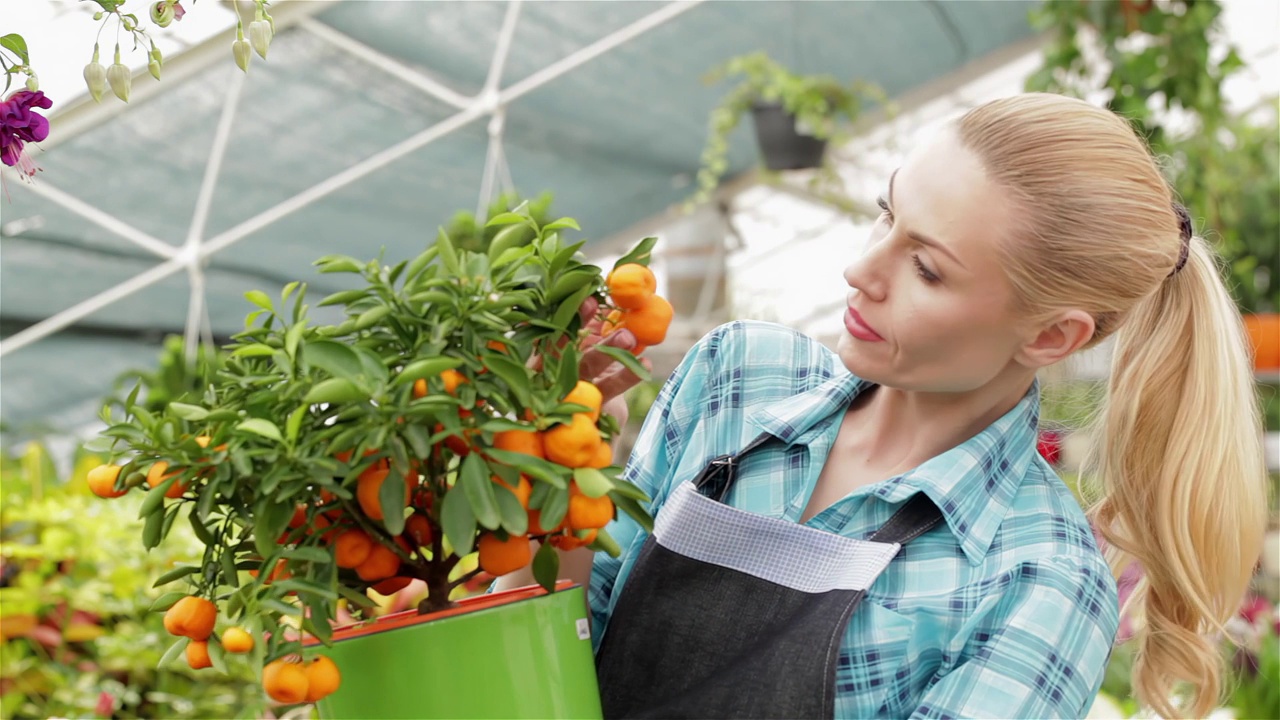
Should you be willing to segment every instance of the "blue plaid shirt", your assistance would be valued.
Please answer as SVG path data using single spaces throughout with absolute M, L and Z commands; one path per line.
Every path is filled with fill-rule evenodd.
M 1118 626 L 1117 586 L 1074 497 L 1035 450 L 1039 399 L 1036 385 L 1016 407 L 973 438 L 906 473 L 857 490 L 807 522 L 811 527 L 853 538 L 867 539 L 908 498 L 923 491 L 941 508 L 947 523 L 908 544 L 873 586 L 847 628 L 836 671 L 836 718 L 1011 718 L 1084 717 L 1100 685 Z M 869 384 L 850 374 L 835 354 L 811 338 L 775 324 L 734 321 L 708 334 L 688 354 L 667 382 L 645 420 L 625 475 L 651 495 L 655 514 L 674 487 L 692 478 L 714 457 L 739 450 L 761 432 L 772 433 L 787 444 L 767 445 L 746 458 L 726 502 L 745 511 L 798 522 L 838 432 L 845 408 Z M 647 534 L 623 515 L 607 528 L 623 549 L 619 558 L 596 554 L 590 590 L 596 648 Z

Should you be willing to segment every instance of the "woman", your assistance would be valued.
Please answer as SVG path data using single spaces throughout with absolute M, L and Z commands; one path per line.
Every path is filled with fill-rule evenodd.
M 1080 101 L 1035 93 L 999 100 L 974 109 L 913 153 L 891 179 L 868 250 L 844 271 L 850 292 L 837 352 L 779 325 L 735 321 L 700 340 L 667 382 L 645 423 L 625 472 L 652 497 L 658 525 L 652 537 L 624 516 L 609 528 L 624 550 L 618 559 L 600 554 L 589 574 L 567 557 L 564 572 L 589 585 L 605 715 L 647 717 L 1083 717 L 1101 683 L 1119 620 L 1113 572 L 1136 560 L 1148 583 L 1132 600 L 1145 618 L 1133 680 L 1141 701 L 1165 717 L 1203 716 L 1215 705 L 1222 684 L 1213 632 L 1236 608 L 1255 565 L 1265 524 L 1265 481 L 1257 407 L 1243 331 L 1210 247 L 1195 235 L 1144 144 L 1121 118 Z M 1089 472 L 1103 492 L 1089 516 L 1113 557 L 1110 567 L 1074 497 L 1037 453 L 1038 371 L 1115 335 L 1115 357 Z M 1183 681 L 1194 690 L 1188 701 L 1173 703 Z

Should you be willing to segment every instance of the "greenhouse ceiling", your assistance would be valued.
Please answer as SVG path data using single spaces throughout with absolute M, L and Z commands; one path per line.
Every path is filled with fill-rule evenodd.
M 1031 3 L 995 1 L 948 2 L 883 0 L 870 2 L 277 2 L 279 27 L 266 62 L 256 58 L 247 76 L 234 67 L 225 31 L 168 62 L 176 71 L 130 102 L 79 103 L 54 118 L 54 135 L 36 159 L 44 169 L 30 185 L 6 170 L 7 198 L 0 203 L 0 417 L 11 431 L 83 427 L 120 371 L 154 364 L 162 336 L 200 325 L 220 339 L 241 329 L 248 289 L 274 290 L 293 279 L 306 279 L 317 293 L 335 289 L 333 276 L 315 276 L 309 263 L 326 252 L 399 258 L 415 254 L 456 211 L 477 209 L 481 196 L 509 186 L 527 195 L 553 190 L 555 212 L 577 217 L 587 238 L 608 238 L 666 210 L 690 195 L 711 110 L 726 88 L 703 83 L 703 73 L 732 56 L 762 50 L 799 71 L 874 81 L 897 97 L 1033 34 L 1027 19 Z M 746 127 L 733 138 L 731 177 L 754 166 L 755 147 Z

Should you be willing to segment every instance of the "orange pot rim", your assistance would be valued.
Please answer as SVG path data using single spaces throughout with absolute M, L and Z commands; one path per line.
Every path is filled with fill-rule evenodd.
M 457 601 L 453 607 L 432 613 L 419 614 L 416 609 L 410 609 L 369 620 L 335 627 L 332 634 L 332 643 L 434 621 L 537 598 L 549 594 L 539 584 L 508 590 L 471 596 Z M 559 580 L 554 588 L 557 593 L 578 586 L 570 580 Z M 304 647 L 313 647 L 322 644 L 317 637 L 309 636 L 303 642 Z

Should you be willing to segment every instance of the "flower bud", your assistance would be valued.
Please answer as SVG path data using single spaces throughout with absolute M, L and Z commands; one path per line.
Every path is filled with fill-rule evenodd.
M 149 60 L 148 67 L 148 71 L 156 80 L 160 80 L 161 74 L 161 66 L 153 57 Z
M 174 19 L 175 13 L 172 3 L 163 0 L 151 3 L 150 10 L 150 19 L 160 27 L 168 27 Z
M 114 63 L 107 69 L 106 78 L 114 94 L 124 102 L 128 102 L 131 85 L 131 73 L 128 67 L 120 62 L 119 50 L 117 46 Z
M 28 90 L 32 92 L 35 92 L 39 90 L 39 84 L 37 74 L 31 73 L 28 77 L 25 84 Z
M 248 42 L 242 39 L 239 39 L 233 42 L 233 54 L 237 65 L 243 71 L 247 73 L 249 66 L 252 51 Z
M 271 27 L 267 21 L 263 20 L 255 20 L 249 24 L 249 36 L 250 42 L 254 50 L 265 60 L 267 56 L 268 47 L 273 37 Z
M 91 95 L 96 102 L 100 102 L 103 95 L 107 87 L 107 70 L 98 60 L 98 54 L 95 49 L 93 60 L 85 66 L 83 73 L 84 79 Z

